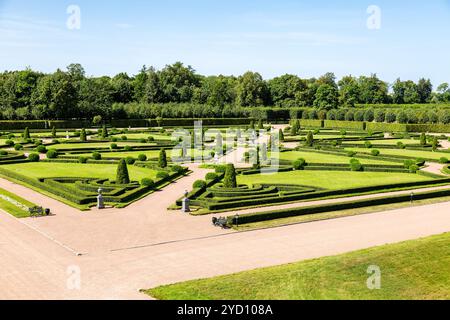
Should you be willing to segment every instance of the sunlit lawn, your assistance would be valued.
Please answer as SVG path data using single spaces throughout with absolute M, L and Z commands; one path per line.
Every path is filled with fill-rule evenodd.
M 300 262 L 287 265 L 255 270 L 216 278 L 193 281 L 148 290 L 147 294 L 162 300 L 350 300 L 446 300 L 450 299 L 450 233 L 429 238 L 373 248 L 341 255 Z M 369 276 L 368 271 L 370 266 L 379 266 L 381 273 L 381 287 L 377 290 L 370 290 L 367 285 Z
M 290 172 L 284 172 L 273 174 L 262 174 L 242 176 L 238 176 L 238 183 L 247 185 L 264 184 L 287 184 L 302 185 L 334 190 L 339 189 L 364 187 L 365 186 L 374 186 L 387 185 L 397 183 L 424 181 L 433 180 L 430 178 L 416 174 L 398 173 L 370 172 L 351 172 L 329 171 L 294 171 Z
M 129 139 L 133 139 L 138 140 L 143 139 L 147 139 L 151 137 L 152 137 L 156 140 L 168 140 L 168 141 L 172 140 L 172 137 L 170 136 L 165 135 L 161 135 L 146 133 L 126 133 L 122 134 L 118 134 L 113 136 L 119 139 L 124 136 L 125 136 Z
M 281 160 L 294 161 L 300 158 L 304 159 L 309 163 L 319 163 L 334 164 L 332 163 L 341 164 L 349 164 L 351 159 L 350 157 L 344 156 L 332 155 L 321 153 L 312 152 L 294 151 L 287 151 L 289 152 L 272 153 L 272 157 L 276 157 L 279 154 Z M 397 164 L 384 161 L 379 160 L 365 159 L 360 159 L 361 164 Z
M 436 152 L 416 150 L 394 149 L 380 149 L 381 155 L 392 155 L 409 157 L 416 158 L 428 158 L 438 160 L 442 157 L 450 158 L 450 153 L 440 152 Z M 370 153 L 372 150 L 365 148 L 346 148 L 346 150 L 353 151 L 361 153 Z
M 117 165 L 99 164 L 84 164 L 62 163 L 48 163 L 43 162 L 39 163 L 30 163 L 7 165 L 2 166 L 2 168 L 13 171 L 13 172 L 33 178 L 44 178 L 71 177 L 109 179 L 114 180 L 116 177 Z M 142 168 L 134 166 L 128 166 L 131 180 L 140 181 L 144 178 L 156 178 L 157 171 L 146 168 Z
M 57 150 L 66 149 L 75 149 L 96 148 L 110 148 L 111 144 L 113 144 L 113 142 L 110 142 L 106 143 L 85 143 L 61 144 L 51 145 L 53 146 L 48 146 L 48 149 L 53 149 Z M 114 142 L 117 146 L 122 147 L 129 146 L 133 147 L 134 146 L 143 146 L 143 145 L 147 146 L 152 144 L 145 144 L 129 142 L 123 141 L 125 142 Z

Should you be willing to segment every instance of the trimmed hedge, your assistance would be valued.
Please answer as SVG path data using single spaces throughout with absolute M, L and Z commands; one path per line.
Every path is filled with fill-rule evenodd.
M 322 120 L 311 120 L 301 119 L 300 122 L 300 124 L 302 128 L 306 127 L 311 128 L 323 128 L 324 126 L 324 121 Z
M 353 121 L 341 121 L 329 120 L 325 120 L 324 123 L 325 128 L 338 129 L 347 129 L 351 130 L 364 131 L 366 128 L 366 124 L 365 122 Z
M 373 206 L 407 202 L 411 201 L 411 196 L 407 194 L 401 195 L 368 199 L 323 205 L 304 207 L 292 209 L 272 211 L 267 212 L 241 215 L 239 217 L 239 224 L 245 224 L 271 220 L 305 215 L 352 209 L 368 207 Z M 414 195 L 414 200 L 420 200 L 436 198 L 450 196 L 450 189 L 442 190 L 419 193 Z M 229 216 L 227 218 L 229 226 L 236 225 L 235 216 Z

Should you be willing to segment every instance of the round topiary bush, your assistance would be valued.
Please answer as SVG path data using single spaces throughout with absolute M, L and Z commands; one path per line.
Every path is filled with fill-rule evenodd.
M 298 159 L 293 162 L 293 168 L 296 170 L 304 170 L 305 166 L 307 165 L 306 160 L 301 158 L 302 159 Z
M 9 148 L 10 147 L 14 146 L 14 141 L 10 140 L 6 140 L 5 142 L 5 146 L 6 144 Z
M 371 154 L 374 156 L 379 156 L 380 155 L 380 151 L 375 149 L 373 150 L 371 150 Z
M 140 141 L 139 139 L 140 143 L 144 144 L 145 143 L 147 142 L 146 139 L 140 139 Z
M 169 169 L 173 172 L 179 173 L 183 173 L 185 169 L 182 166 L 176 165 L 173 166 Z
M 147 160 L 147 156 L 145 154 L 141 154 L 138 156 L 138 160 L 142 162 L 148 161 Z
M 201 180 L 196 180 L 198 181 L 195 181 L 193 185 L 193 189 L 201 189 L 206 187 L 207 183 L 205 181 Z
M 141 185 L 145 187 L 148 187 L 153 188 L 155 186 L 155 182 L 152 179 L 148 178 L 143 178 L 141 182 Z
M 449 163 L 449 159 L 445 157 L 441 157 L 439 161 L 441 164 L 445 164 Z
M 128 140 L 128 137 L 124 135 L 125 136 L 121 136 L 121 140 L 126 141 Z
M 415 165 L 410 166 L 409 170 L 411 174 L 412 173 L 417 173 L 419 170 L 420 169 L 418 165 L 414 164 Z
M 402 142 L 398 142 L 397 144 L 397 148 L 400 149 L 405 149 L 406 147 Z
M 35 153 L 31 153 L 30 155 L 29 153 L 28 160 L 31 162 L 38 162 L 40 161 L 40 157 L 39 154 Z
M 8 155 L 8 152 L 4 150 L 0 150 L 0 156 L 4 156 Z
M 58 157 L 58 152 L 56 150 L 52 149 L 51 149 L 47 151 L 46 156 L 49 159 L 54 159 Z
M 92 158 L 97 161 L 101 160 L 102 158 L 102 157 L 101 153 L 97 152 L 95 152 L 92 154 Z
M 113 150 L 117 150 L 118 149 L 118 145 L 116 143 L 112 143 L 110 146 L 111 149 Z
M 81 156 L 78 158 L 78 162 L 81 164 L 86 164 L 88 162 L 88 158 L 86 157 Z
M 347 154 L 347 156 L 352 158 L 357 155 L 357 152 L 353 151 L 348 151 Z
M 352 159 L 350 162 L 350 165 L 351 171 L 356 171 L 354 172 L 361 171 L 363 170 L 363 168 L 360 162 L 356 159 Z
M 132 157 L 127 157 L 126 159 L 126 163 L 129 165 L 133 165 L 136 161 L 136 159 Z
M 227 172 L 226 171 L 226 167 L 224 166 L 218 166 L 215 168 L 215 172 L 219 174 Z
M 156 176 L 157 178 L 162 180 L 165 179 L 169 178 L 169 174 L 168 173 L 164 171 L 159 171 L 161 172 L 158 172 Z
M 369 149 L 372 148 L 373 145 L 372 144 L 370 141 L 366 141 L 365 143 L 365 147 Z
M 112 137 L 111 140 L 112 142 L 116 142 L 119 140 L 115 137 Z
M 131 151 L 134 149 L 132 147 L 127 145 L 127 146 L 124 147 L 124 150 L 127 151 Z
M 152 136 L 151 135 L 148 139 L 148 142 L 154 142 L 155 140 L 156 139 Z
M 215 173 L 209 173 L 205 176 L 205 180 L 214 180 L 218 179 L 218 175 Z
M 39 145 L 36 149 L 36 151 L 42 154 L 45 154 L 47 152 L 47 148 L 43 145 Z
M 16 151 L 23 150 L 23 146 L 20 144 L 16 144 L 14 147 L 14 148 Z

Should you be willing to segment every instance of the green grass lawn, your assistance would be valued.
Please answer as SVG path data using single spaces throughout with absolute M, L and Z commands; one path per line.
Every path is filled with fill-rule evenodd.
M 1 166 L 2 168 L 13 171 L 13 172 L 33 178 L 45 178 L 68 177 L 93 178 L 107 178 L 113 180 L 116 178 L 117 165 L 97 164 L 83 164 L 61 163 L 46 163 L 42 162 L 40 163 L 28 163 L 8 165 Z M 127 166 L 130 173 L 130 178 L 135 181 L 141 181 L 141 179 L 146 178 L 155 179 L 156 177 L 157 171 L 146 168 L 142 168 L 134 166 Z
M 113 142 L 110 142 L 106 143 L 87 143 L 59 144 L 53 145 L 48 147 L 48 149 L 53 149 L 57 150 L 66 149 L 72 149 L 77 150 L 75 149 L 94 148 L 110 148 L 110 147 Z M 131 147 L 135 146 L 150 145 L 148 144 L 144 144 L 138 143 L 128 142 L 124 141 L 126 142 L 115 142 L 116 145 L 120 147 L 131 146 Z
M 156 140 L 168 140 L 168 141 L 172 140 L 172 136 L 154 134 L 146 133 L 127 133 L 125 134 L 121 134 L 113 135 L 113 137 L 115 137 L 119 139 L 124 136 L 125 136 L 129 139 L 147 139 L 151 137 L 152 137 Z
M 5 190 L 0 188 L 0 209 L 1 209 L 14 216 L 14 217 L 21 218 L 29 217 L 28 211 L 18 205 L 14 204 L 14 201 L 19 203 L 29 208 L 35 207 L 36 205 L 20 197 Z
M 288 152 L 274 153 L 271 155 L 276 156 L 278 153 L 280 156 L 280 160 L 293 161 L 297 160 L 297 159 L 301 158 L 305 159 L 308 163 L 315 163 L 338 164 L 349 164 L 352 159 L 346 156 L 342 156 L 319 153 L 311 152 L 289 151 Z M 361 164 L 385 164 L 398 165 L 398 163 L 394 163 L 378 160 L 364 159 L 360 159 Z
M 415 145 L 420 144 L 420 140 L 408 139 L 390 139 L 385 140 L 370 140 L 369 142 L 373 144 L 374 145 L 378 144 L 383 145 L 390 145 L 395 146 L 400 142 L 404 144 L 405 145 Z M 343 144 L 345 147 L 345 144 L 359 144 L 364 145 L 367 141 L 344 141 Z
M 381 157 L 383 155 L 392 155 L 409 157 L 416 158 L 426 158 L 433 159 L 438 161 L 441 157 L 445 157 L 450 159 L 450 153 L 440 152 L 436 152 L 416 150 L 394 149 L 383 149 L 378 151 L 382 152 L 381 153 Z M 370 153 L 372 150 L 365 148 L 346 148 L 346 150 L 353 151 L 361 153 Z
M 350 172 L 328 171 L 293 171 L 289 172 L 283 172 L 270 175 L 259 174 L 244 176 L 238 176 L 238 183 L 247 185 L 262 184 L 295 184 L 321 188 L 325 189 L 334 190 L 350 188 L 355 188 L 367 186 L 374 186 L 387 185 L 395 183 L 401 183 L 423 181 L 433 180 L 432 179 L 421 175 L 404 173 L 365 172 Z
M 209 279 L 188 282 L 146 290 L 147 294 L 161 300 L 323 300 L 401 300 L 450 299 L 450 233 L 413 241 L 373 248 L 342 255 L 300 262 L 292 264 L 262 269 Z M 368 275 L 368 267 L 375 265 L 381 269 L 381 290 L 369 290 L 367 286 Z
M 141 154 L 145 154 L 148 159 L 154 159 L 159 157 L 160 150 L 153 150 L 149 151 L 142 151 L 120 152 L 105 152 L 101 154 L 105 158 L 125 158 L 130 157 L 137 158 Z M 203 154 L 205 155 L 209 155 L 211 151 L 204 150 L 203 152 L 198 150 L 192 149 L 188 150 L 188 155 L 197 157 Z M 180 157 L 182 152 L 179 150 L 168 150 L 166 152 L 168 157 L 172 159 L 173 155 Z M 92 153 L 79 154 L 79 156 L 84 156 L 88 157 L 92 156 Z

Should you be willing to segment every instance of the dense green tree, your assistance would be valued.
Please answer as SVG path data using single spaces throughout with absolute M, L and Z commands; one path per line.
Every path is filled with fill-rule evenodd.
M 306 106 L 306 101 L 302 101 L 302 97 L 307 89 L 307 85 L 306 81 L 299 78 L 298 76 L 286 74 L 268 81 L 268 85 L 272 101 L 274 105 L 283 107 Z
M 334 109 L 338 107 L 338 91 L 337 87 L 329 85 L 330 84 L 323 84 L 318 87 L 316 94 L 316 97 L 314 101 L 314 107 L 318 108 L 320 110 L 329 110 Z
M 360 93 L 359 88 L 358 80 L 351 76 L 345 76 L 338 82 L 339 88 L 339 101 L 340 105 L 347 107 L 353 107 L 360 101 L 359 98 Z
M 269 91 L 265 82 L 260 74 L 251 72 L 247 72 L 237 79 L 237 104 L 241 106 L 262 106 L 270 104 L 269 95 Z

